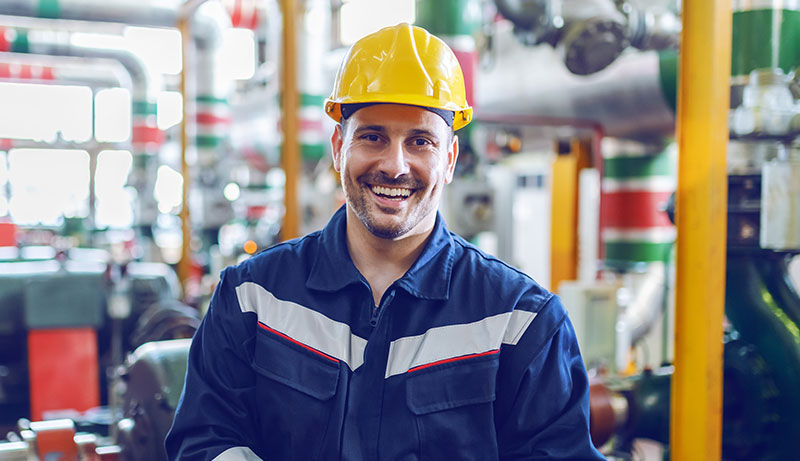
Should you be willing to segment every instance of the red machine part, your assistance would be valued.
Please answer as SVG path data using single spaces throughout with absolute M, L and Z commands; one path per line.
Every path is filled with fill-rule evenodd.
M 61 419 L 57 420 L 32 422 L 30 428 L 35 434 L 36 452 L 39 459 L 44 460 L 50 459 L 69 460 L 77 460 L 79 452 L 78 447 L 74 440 L 75 434 L 74 423 L 68 419 Z
M 615 413 L 612 404 L 612 396 L 611 392 L 606 386 L 598 382 L 596 382 L 590 385 L 590 431 L 593 444 L 597 447 L 599 447 L 606 443 L 611 437 L 617 424 Z
M 57 410 L 68 410 L 85 411 L 99 405 L 99 384 L 97 342 L 96 331 L 91 328 L 71 328 L 67 329 L 29 330 L 28 341 L 31 411 L 32 420 L 43 420 L 46 412 Z
M 255 0 L 225 0 L 225 6 L 230 15 L 232 26 L 238 28 L 244 28 L 252 30 L 258 28 L 260 20 L 258 8 L 258 2 Z
M 16 234 L 17 228 L 15 224 L 11 222 L 0 222 L 0 247 L 15 247 L 17 244 Z M 0 142 L 0 149 L 2 146 L 2 142 Z

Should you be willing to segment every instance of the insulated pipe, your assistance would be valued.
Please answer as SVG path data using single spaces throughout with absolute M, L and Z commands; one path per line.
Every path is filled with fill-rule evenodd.
M 89 60 L 69 57 L 52 56 L 44 58 L 22 53 L 0 52 L 0 79 L 5 80 L 35 83 L 88 86 L 92 88 L 113 88 L 118 87 L 131 90 L 132 84 L 130 77 L 123 67 L 117 61 L 104 59 L 93 59 Z
M 648 264 L 646 272 L 642 275 L 643 279 L 634 288 L 636 294 L 633 300 L 625 309 L 617 321 L 616 330 L 616 370 L 623 370 L 627 368 L 630 348 L 636 344 L 652 327 L 659 317 L 664 300 L 666 283 L 665 262 L 652 262 Z
M 0 14 L 34 18 L 59 19 L 144 26 L 159 27 L 177 27 L 182 8 L 189 4 L 199 3 L 192 0 L 115 0 L 111 3 L 107 0 L 4 0 L 0 5 Z M 192 16 L 192 28 L 195 38 L 199 40 L 201 35 L 215 36 L 219 35 L 218 18 L 202 15 Z
M 476 82 L 476 120 L 480 121 L 491 114 L 566 119 L 593 125 L 602 125 L 605 135 L 615 137 L 647 137 L 662 138 L 673 133 L 675 116 L 665 95 L 669 90 L 670 76 L 657 52 L 635 52 L 622 55 L 606 69 L 589 76 L 575 76 L 566 69 L 557 51 L 547 46 L 525 47 L 512 37 L 510 30 L 501 30 L 496 34 L 494 48 L 483 57 L 487 63 L 480 68 Z
M 726 261 L 727 181 L 726 149 L 729 141 L 728 124 L 731 59 L 731 0 L 690 0 L 683 3 L 677 130 L 679 150 L 678 184 L 676 198 L 677 250 L 675 337 L 675 371 L 672 383 L 670 430 L 670 451 L 673 460 L 701 459 L 712 461 L 721 457 L 723 327 Z

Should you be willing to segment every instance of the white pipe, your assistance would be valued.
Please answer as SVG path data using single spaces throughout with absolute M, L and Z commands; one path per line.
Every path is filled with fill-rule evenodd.
M 664 301 L 666 281 L 666 270 L 664 262 L 653 262 L 648 264 L 646 271 L 637 285 L 633 287 L 635 294 L 632 301 L 624 310 L 617 322 L 616 366 L 618 370 L 624 370 L 627 366 L 630 348 L 636 344 L 652 327 L 659 318 Z
M 42 84 L 79 85 L 94 88 L 113 88 L 117 87 L 132 90 L 132 82 L 130 76 L 118 61 L 107 59 L 90 59 L 59 56 L 49 56 L 45 58 L 40 56 L 22 53 L 6 52 L 0 52 L 0 62 L 14 64 L 20 64 L 35 65 L 52 68 L 54 73 L 54 80 L 19 80 L 23 82 Z
M 585 282 L 594 282 L 596 278 L 598 267 L 600 188 L 600 175 L 598 170 L 594 168 L 586 168 L 580 171 L 579 181 L 578 226 L 578 280 Z
M 118 61 L 126 70 L 132 83 L 132 100 L 155 101 L 155 92 L 150 86 L 147 72 L 141 58 L 127 49 L 112 46 L 102 47 L 88 46 L 71 43 L 72 34 L 68 32 L 33 28 L 22 29 L 18 28 L 15 30 L 26 30 L 31 55 L 42 55 L 76 57 L 109 59 Z

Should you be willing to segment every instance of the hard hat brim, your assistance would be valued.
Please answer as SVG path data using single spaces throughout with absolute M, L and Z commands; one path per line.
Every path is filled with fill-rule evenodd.
M 338 123 L 341 123 L 342 116 L 341 109 L 341 104 L 379 103 L 390 104 L 399 104 L 416 106 L 424 108 L 431 107 L 454 112 L 453 130 L 457 130 L 464 127 L 471 122 L 473 113 L 472 107 L 461 108 L 453 104 L 442 105 L 440 100 L 434 98 L 430 98 L 430 104 L 425 104 L 423 100 L 421 103 L 419 96 L 407 97 L 404 95 L 394 95 L 395 97 L 389 98 L 384 95 L 380 95 L 382 96 L 369 101 L 369 98 L 360 98 L 357 101 L 348 99 L 337 101 L 329 98 L 325 100 L 325 111 L 328 116 Z

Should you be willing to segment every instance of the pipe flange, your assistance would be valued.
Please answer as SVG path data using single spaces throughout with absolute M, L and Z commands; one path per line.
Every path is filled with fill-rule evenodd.
M 625 27 L 622 23 L 604 18 L 592 18 L 572 25 L 564 41 L 565 49 L 565 64 L 568 70 L 577 75 L 588 75 L 604 69 L 616 59 L 628 45 Z

